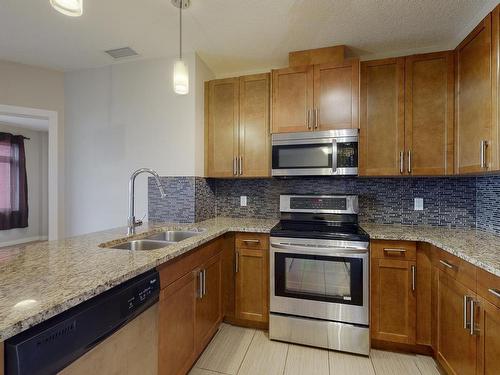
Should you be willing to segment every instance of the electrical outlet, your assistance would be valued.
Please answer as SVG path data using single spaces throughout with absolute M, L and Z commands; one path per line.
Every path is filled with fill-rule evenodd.
M 240 206 L 244 207 L 247 206 L 247 196 L 240 196 Z
M 424 209 L 423 204 L 423 198 L 414 198 L 414 210 L 422 210 Z

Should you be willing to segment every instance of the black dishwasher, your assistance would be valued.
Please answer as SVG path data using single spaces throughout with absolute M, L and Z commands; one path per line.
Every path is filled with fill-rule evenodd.
M 158 272 L 153 270 L 134 278 L 25 331 L 5 341 L 5 367 L 6 375 L 38 375 L 53 374 L 58 372 L 77 359 L 158 301 L 160 285 Z

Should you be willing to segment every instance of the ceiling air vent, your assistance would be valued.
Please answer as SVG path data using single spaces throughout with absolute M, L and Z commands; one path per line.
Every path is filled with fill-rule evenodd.
M 134 56 L 138 56 L 138 53 L 131 48 L 129 47 L 122 47 L 124 48 L 120 48 L 104 51 L 115 60 Z

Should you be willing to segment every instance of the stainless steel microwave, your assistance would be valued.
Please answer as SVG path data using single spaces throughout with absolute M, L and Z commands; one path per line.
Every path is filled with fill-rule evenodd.
M 335 130 L 312 132 L 288 133 L 272 134 L 272 176 L 322 176 L 345 175 L 358 175 L 358 151 L 359 129 L 344 129 L 342 130 Z

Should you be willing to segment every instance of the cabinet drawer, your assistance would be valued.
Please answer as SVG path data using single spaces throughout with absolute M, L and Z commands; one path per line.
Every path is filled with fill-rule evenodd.
M 436 248 L 438 252 L 433 258 L 433 265 L 470 289 L 475 292 L 476 290 L 476 267 L 473 265 L 443 250 Z
M 256 249 L 267 250 L 269 246 L 269 235 L 261 233 L 236 233 L 236 248 Z
M 477 292 L 480 296 L 484 298 L 496 306 L 500 308 L 500 278 L 482 269 L 477 268 Z
M 411 260 L 416 260 L 416 242 L 408 241 L 400 241 L 378 240 L 372 240 L 371 243 L 371 258 L 386 259 Z

